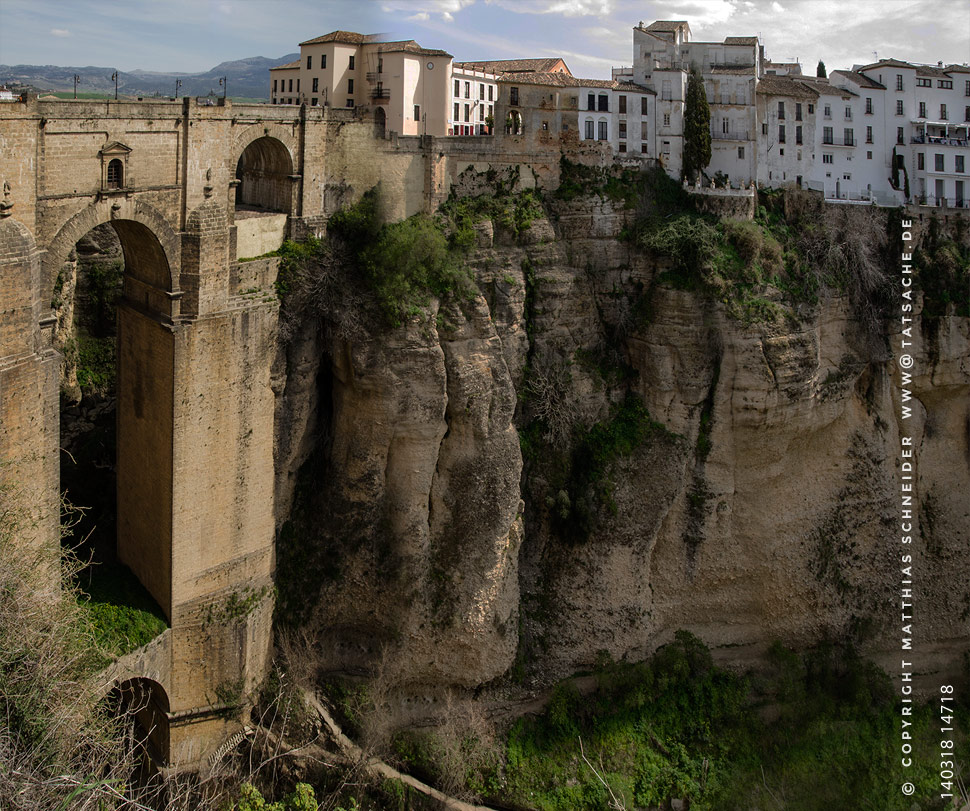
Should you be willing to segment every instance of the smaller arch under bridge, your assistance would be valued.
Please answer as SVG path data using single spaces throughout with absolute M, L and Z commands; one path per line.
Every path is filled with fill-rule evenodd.
M 35 528 L 23 543 L 58 546 L 60 379 L 62 357 L 54 347 L 58 320 L 51 308 L 56 279 L 79 241 L 98 225 L 111 224 L 124 255 L 123 289 L 117 308 L 117 554 L 157 601 L 171 626 L 153 642 L 116 662 L 105 673 L 104 691 L 137 705 L 146 731 L 145 748 L 158 767 L 196 767 L 240 727 L 247 693 L 261 682 L 270 660 L 274 553 L 274 398 L 270 374 L 275 355 L 278 303 L 273 289 L 277 259 L 240 260 L 278 248 L 282 239 L 316 229 L 323 220 L 323 193 L 304 196 L 304 156 L 323 155 L 331 125 L 321 119 L 310 138 L 298 111 L 263 108 L 201 107 L 191 99 L 177 102 L 42 102 L 32 99 L 0 107 L 0 403 L 0 478 L 18 483 L 20 506 L 33 514 Z

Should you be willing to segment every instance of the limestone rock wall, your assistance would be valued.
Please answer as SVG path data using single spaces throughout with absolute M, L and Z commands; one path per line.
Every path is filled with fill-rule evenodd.
M 434 308 L 430 319 L 384 336 L 333 344 L 313 362 L 318 333 L 290 346 L 292 393 L 314 389 L 306 409 L 288 406 L 291 465 L 324 448 L 314 472 L 317 537 L 302 566 L 323 574 L 311 624 L 321 635 L 321 658 L 336 670 L 372 666 L 384 648 L 395 652 L 401 677 L 414 683 L 476 686 L 514 669 L 541 682 L 587 667 L 603 656 L 641 658 L 680 629 L 692 630 L 728 661 L 750 661 L 776 639 L 801 647 L 828 638 L 851 638 L 876 657 L 898 650 L 898 371 L 891 356 L 899 335 L 867 336 L 848 298 L 832 295 L 790 318 L 743 327 L 718 301 L 663 284 L 664 263 L 617 239 L 630 214 L 596 198 L 558 206 L 517 241 L 484 223 L 472 261 L 481 296 L 463 308 Z M 956 668 L 970 629 L 967 505 L 970 408 L 970 322 L 952 315 L 922 324 L 915 384 L 920 510 L 915 575 L 926 667 Z M 587 427 L 608 418 L 627 391 L 636 393 L 663 429 L 609 467 L 612 507 L 600 510 L 582 542 L 565 540 L 556 518 L 555 471 L 522 457 L 513 422 L 522 429 L 528 415 L 530 368 L 558 368 L 571 419 Z M 292 469 L 280 471 L 282 492 L 293 489 Z M 619 382 L 603 365 L 633 369 Z

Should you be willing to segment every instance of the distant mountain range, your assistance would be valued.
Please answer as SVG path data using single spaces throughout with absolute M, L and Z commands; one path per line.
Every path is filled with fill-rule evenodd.
M 181 80 L 179 95 L 205 96 L 212 92 L 222 96 L 219 78 L 228 78 L 228 95 L 233 96 L 268 100 L 270 83 L 268 69 L 299 59 L 298 52 L 275 59 L 260 56 L 224 62 L 204 73 L 165 73 L 136 70 L 129 72 L 118 71 L 118 87 L 120 95 L 135 96 L 174 96 L 177 80 Z M 73 67 L 18 65 L 14 66 L 0 65 L 0 82 L 16 92 L 26 89 L 42 93 L 53 91 L 73 91 L 73 75 L 81 76 L 77 92 L 114 94 L 114 84 L 110 77 L 116 69 L 109 67 Z

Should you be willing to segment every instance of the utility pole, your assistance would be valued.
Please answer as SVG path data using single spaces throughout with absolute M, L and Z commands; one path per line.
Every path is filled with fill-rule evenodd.
M 182 85 L 182 81 L 180 79 L 176 79 L 175 94 L 175 99 L 178 99 L 179 89 Z
M 227 95 L 228 85 L 228 76 L 219 79 L 219 86 L 224 87 L 223 98 L 225 99 Z
M 111 79 L 115 82 L 115 100 L 118 100 L 118 73 L 116 70 L 112 75 Z
M 74 99 L 77 100 L 77 86 L 80 81 L 80 77 L 77 73 L 73 76 L 74 86 Z

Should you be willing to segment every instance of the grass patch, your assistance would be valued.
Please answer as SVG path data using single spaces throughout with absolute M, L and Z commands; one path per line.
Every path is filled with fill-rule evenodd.
M 687 632 L 678 632 L 674 642 L 662 648 L 648 662 L 608 664 L 597 671 L 595 689 L 581 695 L 571 680 L 559 683 L 542 715 L 520 718 L 507 732 L 499 761 L 477 764 L 473 781 L 488 802 L 490 786 L 499 786 L 490 796 L 510 807 L 526 807 L 546 811 L 591 811 L 610 807 L 610 792 L 628 808 L 664 808 L 671 798 L 685 799 L 692 811 L 736 811 L 743 808 L 784 808 L 790 811 L 815 811 L 820 808 L 850 808 L 868 811 L 909 811 L 916 799 L 922 809 L 942 809 L 938 776 L 934 772 L 934 707 L 922 706 L 914 711 L 914 765 L 904 776 L 899 765 L 899 708 L 889 677 L 848 647 L 828 643 L 799 656 L 776 643 L 763 670 L 743 677 L 715 666 L 705 644 Z M 964 761 L 969 753 L 965 720 L 961 722 L 955 759 Z M 426 772 L 434 773 L 433 748 L 413 753 Z M 915 797 L 904 797 L 897 787 L 907 779 L 916 785 Z
M 127 567 L 119 564 L 97 564 L 88 567 L 80 576 L 79 606 L 96 639 L 105 652 L 115 656 L 122 656 L 149 642 L 168 628 L 164 615 L 156 602 Z

